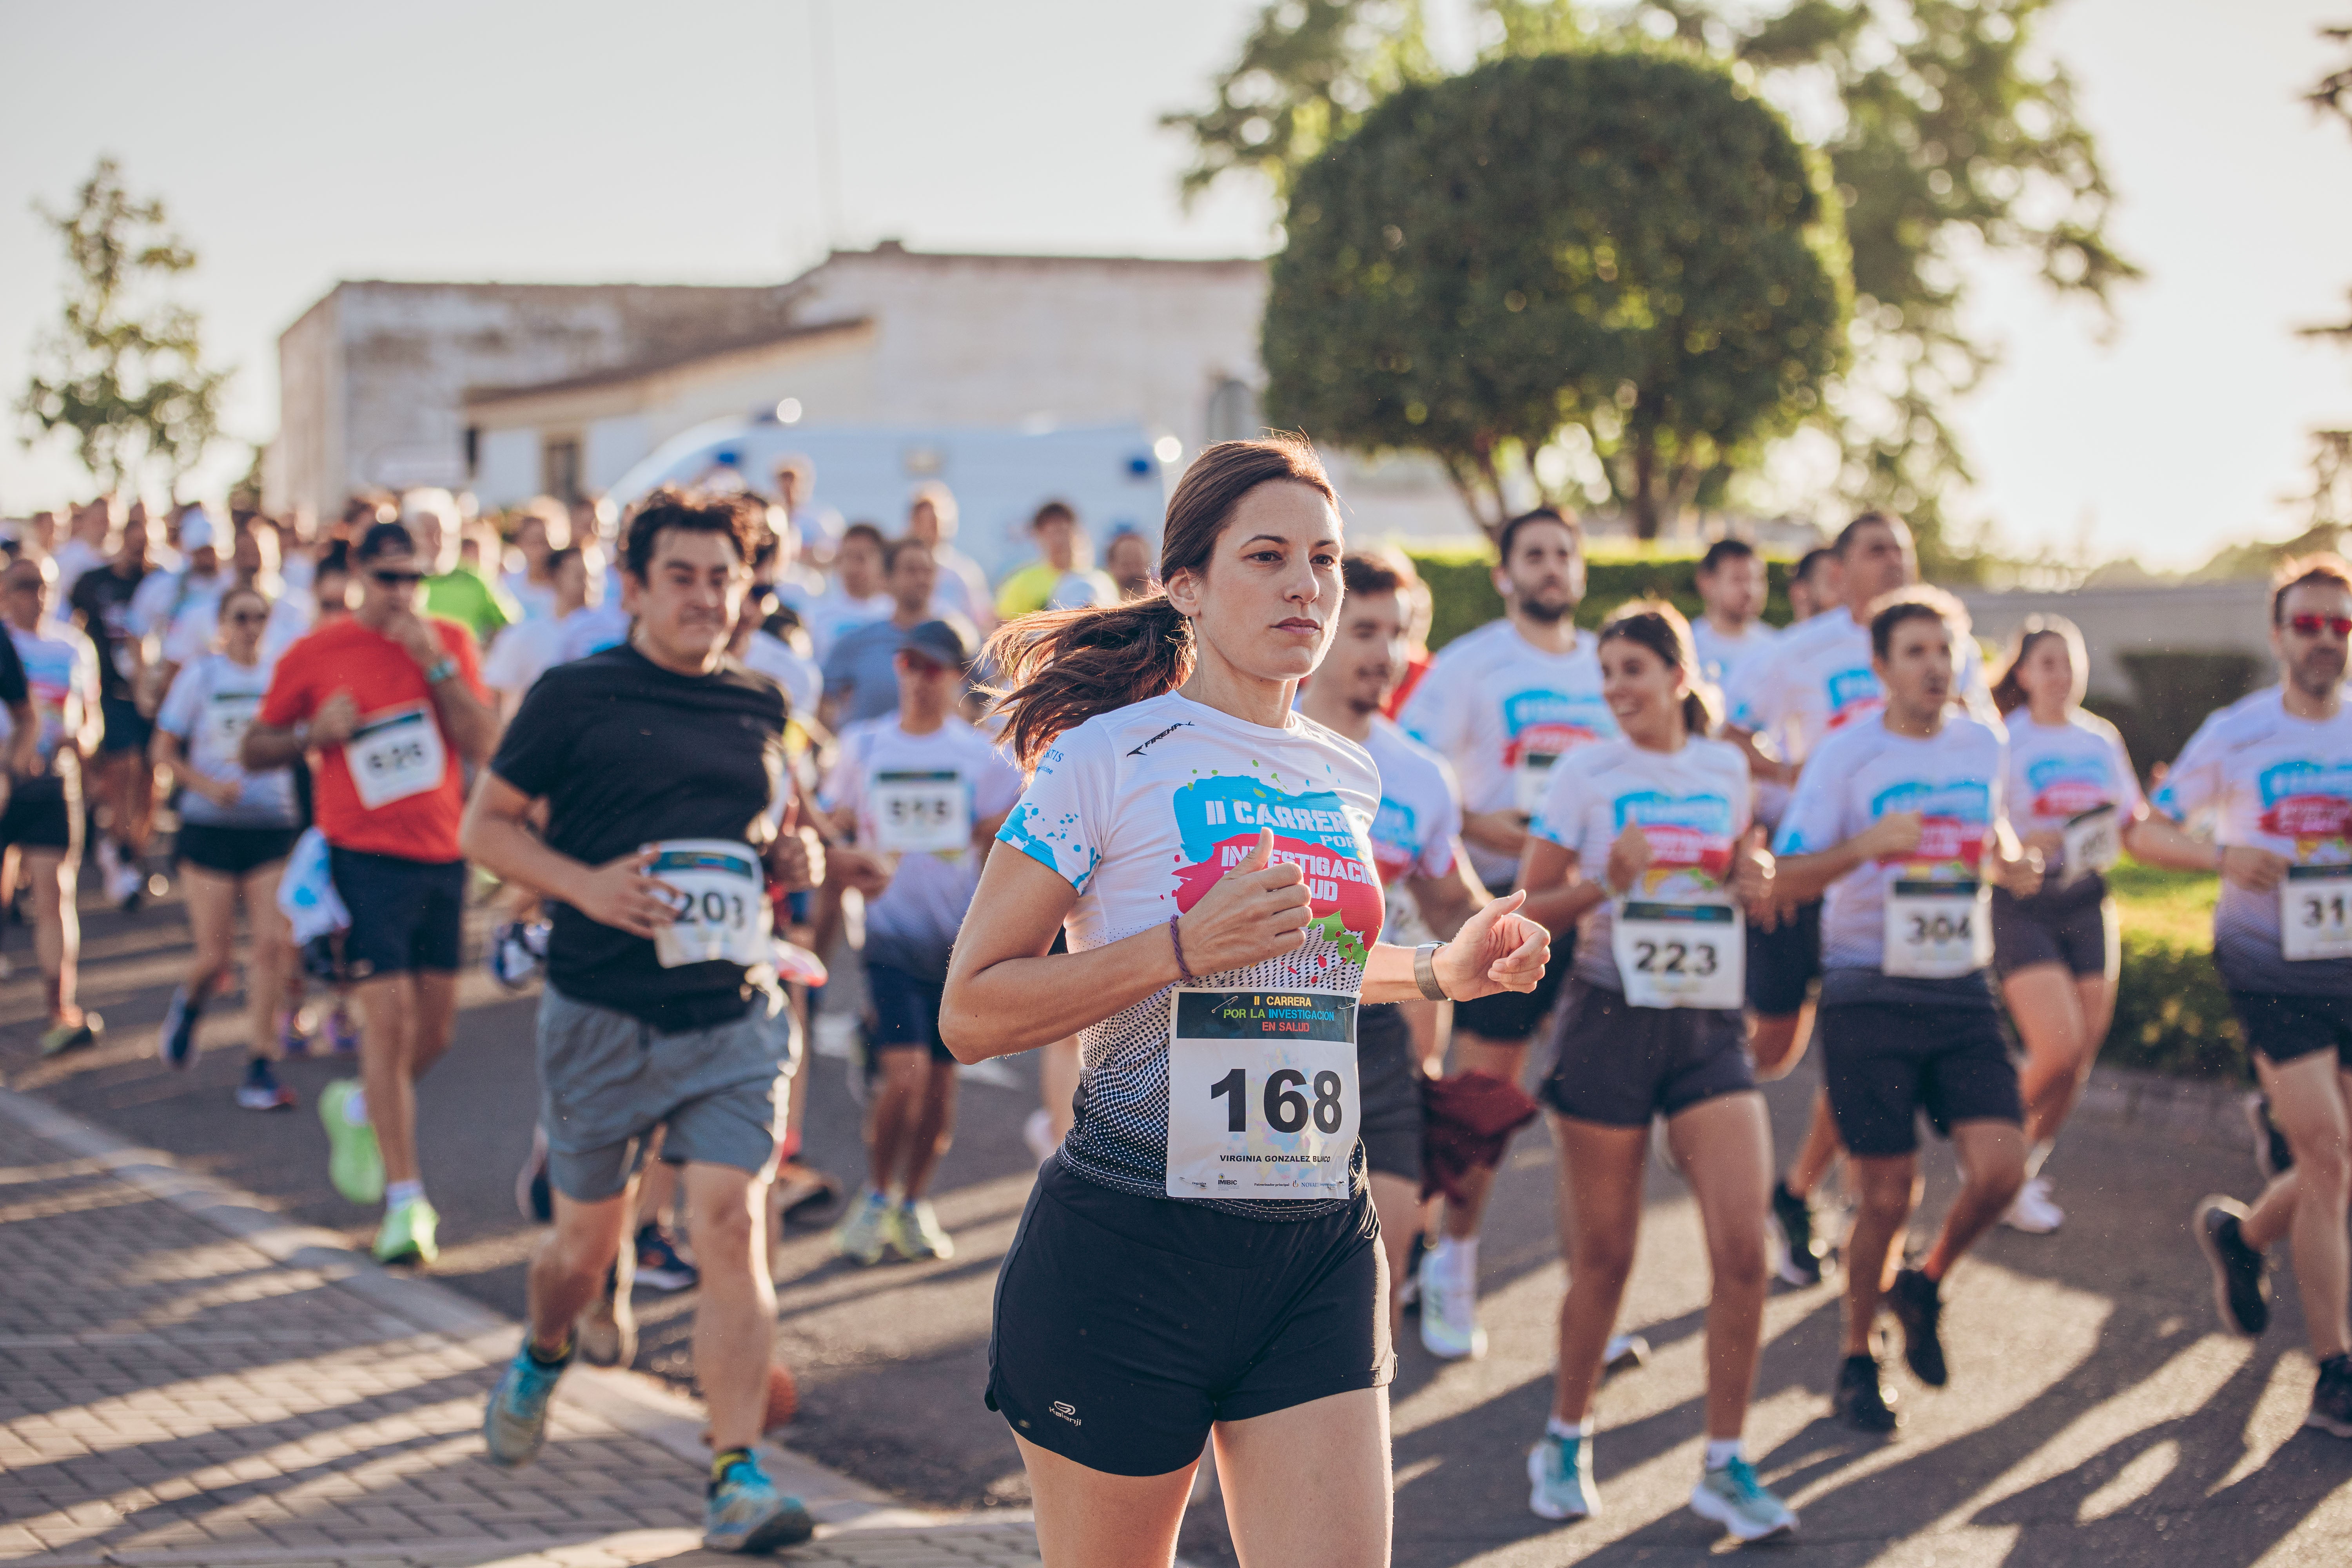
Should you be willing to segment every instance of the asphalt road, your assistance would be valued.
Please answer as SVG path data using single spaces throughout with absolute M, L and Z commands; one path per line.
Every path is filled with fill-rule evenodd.
M 1998 1232 L 1952 1281 L 1946 1323 L 1954 1376 L 1940 1393 L 1896 1373 L 1907 1425 L 1893 1442 L 1864 1440 L 1826 1418 L 1838 1344 L 1834 1288 L 1774 1292 L 1748 1443 L 1765 1478 L 1802 1511 L 1803 1535 L 1785 1554 L 1820 1564 L 2340 1564 L 2352 1560 L 2352 1444 L 2301 1428 L 2313 1375 L 2286 1268 L 2270 1332 L 2251 1344 L 2217 1332 L 2208 1277 L 2185 1225 L 2191 1204 L 2208 1191 L 2251 1196 L 2257 1180 L 2245 1152 L 2087 1121 L 2070 1131 L 2051 1168 L 2072 1220 L 2051 1238 Z M 1527 1512 L 1524 1456 L 1548 1413 L 1553 1327 L 1560 1291 L 1549 1137 L 1538 1127 L 1519 1137 L 1499 1185 L 1481 1261 L 1491 1353 L 1479 1363 L 1438 1364 L 1408 1334 L 1393 1396 L 1400 1564 L 1702 1563 L 1723 1545 L 1683 1504 L 1698 1468 L 1706 1272 L 1694 1210 L 1678 1179 L 1654 1169 L 1643 1238 L 1622 1320 L 1654 1346 L 1649 1365 L 1612 1380 L 1601 1401 L 1597 1465 L 1605 1513 L 1578 1525 L 1552 1525 Z M 1012 1442 L 981 1400 L 992 1280 L 1032 1178 L 1019 1128 L 1035 1101 L 1032 1065 L 1017 1060 L 995 1081 L 967 1078 L 958 1142 L 940 1172 L 939 1205 L 961 1248 L 953 1262 L 861 1270 L 831 1258 L 821 1230 L 792 1237 L 777 1341 L 803 1390 L 793 1447 L 910 1498 L 939 1505 L 1019 1504 L 1027 1497 Z M 216 1007 L 194 1070 L 173 1074 L 152 1057 L 153 1030 L 187 951 L 179 909 L 169 900 L 132 917 L 86 908 L 83 995 L 112 1026 L 101 1046 L 50 1063 L 38 1060 L 39 995 L 26 931 L 5 932 L 16 975 L 0 984 L 0 1068 L 8 1081 L 267 1197 L 294 1217 L 368 1241 L 375 1217 L 337 1199 L 324 1180 L 326 1142 L 312 1109 L 320 1088 L 350 1068 L 331 1059 L 296 1061 L 286 1077 L 304 1100 L 295 1114 L 243 1113 L 229 1098 L 243 1066 L 242 1015 Z M 464 980 L 457 1045 L 420 1089 L 424 1159 L 446 1249 L 435 1277 L 500 1310 L 517 1312 L 534 1227 L 515 1211 L 511 1181 L 530 1143 L 532 998 L 504 994 L 475 967 Z M 817 1058 L 809 1075 L 808 1157 L 847 1179 L 860 1170 L 856 1114 L 841 1061 Z M 638 1291 L 643 1369 L 688 1380 L 691 1296 Z M 1768 1093 L 1783 1148 L 1798 1134 L 1813 1079 L 1805 1069 Z M 1213 1499 L 1203 1496 L 1185 1536 L 1193 1561 L 1229 1560 Z M 1930 1163 L 1929 1218 L 1952 1190 L 1941 1147 Z M 71 1268 L 71 1259 L 17 1260 L 17 1267 Z

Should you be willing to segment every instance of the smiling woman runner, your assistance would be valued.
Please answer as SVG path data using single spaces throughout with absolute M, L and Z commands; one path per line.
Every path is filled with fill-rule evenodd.
M 1380 779 L 1363 750 L 1291 710 L 1297 687 L 1328 648 L 1341 596 L 1342 530 L 1328 479 L 1305 443 L 1229 441 L 1204 449 L 1170 500 L 1159 593 L 1131 604 L 1028 617 L 999 632 L 992 651 L 1011 681 L 1005 739 L 1034 779 L 998 837 L 1016 853 L 991 856 L 955 952 L 941 1016 L 947 1046 L 965 1063 L 1017 1053 L 1078 1033 L 1084 1058 L 1076 1126 L 1041 1174 L 999 1279 L 987 1398 L 1011 1422 L 1032 1484 L 1041 1549 L 1047 1564 L 1169 1564 L 1195 1468 L 1211 1434 L 1239 1560 L 1297 1568 L 1386 1563 L 1391 1521 L 1386 1386 L 1392 1373 L 1379 1238 L 1358 1139 L 1355 1019 L 1358 1004 L 1531 990 L 1549 954 L 1542 929 L 1517 916 L 1518 896 L 1490 902 L 1449 943 L 1412 950 L 1376 943 L 1384 907 L 1369 838 Z M 1067 920 L 1070 952 L 1047 952 Z

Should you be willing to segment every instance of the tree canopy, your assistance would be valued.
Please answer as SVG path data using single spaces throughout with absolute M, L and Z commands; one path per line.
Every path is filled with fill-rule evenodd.
M 1285 249 L 1274 263 L 1263 341 L 1271 416 L 1353 448 L 1423 448 L 1439 458 L 1484 523 L 1500 524 L 1504 465 L 1533 457 L 1566 427 L 1581 428 L 1645 537 L 1738 454 L 1808 416 L 1843 357 L 1845 270 L 1842 236 L 1820 172 L 1778 115 L 1719 65 L 1635 48 L 1500 59 L 1462 77 L 1400 88 L 1295 177 Z
M 199 318 L 192 309 L 151 298 L 160 280 L 194 269 L 196 254 L 171 231 L 163 202 L 132 198 L 113 159 L 101 159 L 79 191 L 74 210 L 58 215 L 36 202 L 35 210 L 60 237 L 68 263 L 60 321 L 43 341 L 18 409 L 27 426 L 26 444 L 61 429 L 73 437 L 78 457 L 101 489 L 111 489 L 153 465 L 163 467 L 172 483 L 196 463 L 218 432 L 219 404 L 230 373 L 204 367 Z
M 2139 275 L 2106 235 L 2112 195 L 2066 70 L 2036 49 L 2035 30 L 2054 0 L 1475 0 L 1486 58 L 1525 57 L 1598 40 L 1650 39 L 1742 66 L 1772 101 L 1806 107 L 1807 137 L 1830 157 L 1853 253 L 1852 367 L 1831 390 L 1818 416 L 1842 445 L 1847 498 L 1909 511 L 1932 545 L 1945 491 L 1970 476 L 1948 413 L 1997 359 L 1998 344 L 1966 329 L 1966 259 L 1978 252 L 2026 259 L 2057 293 L 2107 307 L 2118 287 Z M 1281 197 L 1324 142 L 1342 136 L 1381 94 L 1433 76 L 1412 0 L 1279 0 L 1267 5 L 1233 67 L 1213 84 L 1220 106 L 1244 112 L 1171 116 L 1196 142 L 1188 194 L 1234 170 L 1264 176 Z

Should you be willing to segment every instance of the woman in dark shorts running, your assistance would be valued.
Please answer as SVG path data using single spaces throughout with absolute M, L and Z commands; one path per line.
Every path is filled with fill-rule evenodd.
M 1541 1443 L 1528 1455 L 1532 1512 L 1549 1519 L 1581 1518 L 1600 1510 L 1592 1477 L 1593 1402 L 1638 1237 L 1652 1119 L 1664 1117 L 1670 1147 L 1698 1204 L 1713 1278 L 1706 1315 L 1706 1453 L 1691 1507 L 1745 1542 L 1793 1533 L 1797 1515 L 1759 1482 L 1740 1441 L 1755 1376 L 1767 1283 L 1766 1225 L 1772 1176 L 1769 1124 L 1746 1045 L 1740 910 L 1770 903 L 1769 859 L 1751 843 L 1750 773 L 1740 747 L 1707 737 L 1715 721 L 1685 621 L 1669 605 L 1636 602 L 1615 612 L 1598 635 L 1604 696 L 1622 736 L 1580 748 L 1559 760 L 1532 824 L 1520 877 L 1534 918 L 1552 931 L 1577 924 L 1579 942 L 1557 1032 L 1556 1064 L 1540 1088 L 1559 1151 L 1559 1194 L 1570 1281 L 1562 1307 L 1555 1405 Z
M 297 835 L 296 804 L 288 770 L 249 773 L 237 762 L 238 742 L 259 708 L 275 661 L 261 658 L 260 647 L 272 605 L 260 590 L 249 586 L 229 589 L 219 605 L 217 647 L 180 669 L 157 713 L 150 753 L 158 769 L 169 769 L 181 784 L 177 854 L 185 871 L 186 907 L 195 951 L 187 975 L 172 997 L 158 1040 L 158 1055 L 168 1065 L 184 1069 L 196 1059 L 199 1015 L 229 973 L 236 903 L 242 898 L 253 935 L 251 967 L 246 988 L 250 1008 L 250 1059 L 236 1098 L 241 1108 L 262 1110 L 291 1108 L 296 1097 L 275 1079 L 274 1065 L 285 1051 L 279 1014 L 293 961 L 288 924 L 276 901 L 279 874 Z
M 2043 890 L 2024 900 L 1996 887 L 1991 902 L 1995 966 L 2006 1007 L 2027 1050 L 2020 1088 L 2026 1110 L 2027 1181 L 2003 1218 L 2008 1226 L 2034 1235 L 2054 1231 L 2064 1218 L 2041 1170 L 2086 1079 L 2113 1016 L 2120 956 L 2117 909 L 2103 875 L 2130 842 L 2147 810 L 2125 743 L 2113 724 L 2082 709 L 2089 666 L 2080 630 L 2063 617 L 2036 615 L 2021 626 L 1993 691 L 2009 733 L 2007 797 L 2016 831 L 2044 858 Z
M 1078 1034 L 1083 1059 L 1076 1126 L 1042 1171 L 998 1279 L 987 1400 L 1011 1423 L 1032 1487 L 1042 1556 L 1055 1565 L 1167 1564 L 1204 1443 L 1213 1436 L 1229 1522 L 1242 1561 L 1314 1568 L 1385 1564 L 1391 1520 L 1386 1385 L 1392 1374 L 1380 1241 L 1360 1148 L 1355 1016 L 1359 1004 L 1532 990 L 1549 949 L 1513 896 L 1486 905 L 1450 943 L 1412 950 L 1378 944 L 1384 906 L 1369 837 L 1381 784 L 1364 750 L 1292 710 L 1297 687 L 1328 651 L 1341 595 L 1342 529 L 1328 479 L 1304 442 L 1225 442 L 1204 449 L 1169 501 L 1159 592 L 1128 604 L 1028 616 L 1000 630 L 992 651 L 1010 687 L 1004 740 L 1033 780 L 999 834 L 953 955 L 940 1021 L 947 1046 L 965 1063 L 1013 1054 Z M 1066 921 L 1069 953 L 1048 952 Z

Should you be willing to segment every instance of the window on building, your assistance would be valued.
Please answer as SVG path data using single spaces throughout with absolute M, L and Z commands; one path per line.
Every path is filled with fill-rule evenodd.
M 479 459 L 480 428 L 470 425 L 464 429 L 464 452 L 465 467 L 469 479 L 478 471 Z
M 1206 442 L 1257 438 L 1261 434 L 1256 392 L 1245 382 L 1229 377 L 1219 382 L 1210 395 L 1205 411 L 1204 430 Z
M 541 488 L 545 493 L 568 503 L 581 499 L 581 444 L 576 438 L 547 439 L 542 443 Z

